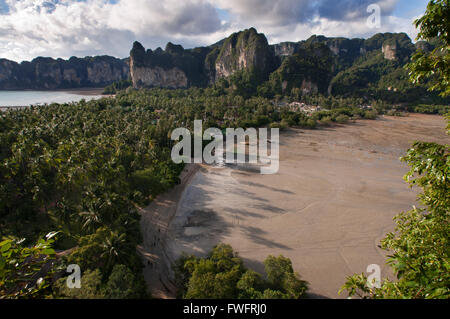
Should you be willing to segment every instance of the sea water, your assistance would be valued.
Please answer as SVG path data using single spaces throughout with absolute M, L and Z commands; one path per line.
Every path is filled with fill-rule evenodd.
M 66 91 L 0 91 L 0 107 L 12 107 L 23 106 L 38 105 L 56 103 L 62 103 L 77 102 L 83 99 L 88 101 L 92 99 L 97 99 L 102 97 L 102 95 L 83 94 L 81 93 Z

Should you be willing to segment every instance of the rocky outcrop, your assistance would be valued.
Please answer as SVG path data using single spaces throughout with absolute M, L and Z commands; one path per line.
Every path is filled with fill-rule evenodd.
M 268 79 L 269 74 L 276 69 L 275 57 L 273 51 L 269 46 L 266 37 L 262 34 L 258 34 L 256 30 L 252 28 L 235 34 L 209 47 L 202 47 L 186 50 L 182 46 L 168 43 L 164 51 L 159 48 L 154 51 L 145 49 L 139 42 L 135 42 L 130 53 L 130 73 L 134 88 L 150 87 L 183 88 L 194 85 L 203 86 L 214 83 L 221 79 L 229 77 L 239 71 L 245 71 L 252 72 L 256 75 L 256 79 Z
M 306 48 L 311 45 L 315 43 L 320 43 L 327 46 L 332 53 L 334 57 L 334 70 L 339 71 L 348 67 L 352 65 L 356 59 L 365 54 L 367 50 L 364 45 L 365 40 L 357 38 L 355 39 L 339 38 L 330 38 L 322 36 L 315 36 L 315 35 L 304 41 L 300 43 L 301 47 Z
M 338 37 L 336 38 L 330 38 L 319 35 L 320 36 L 312 35 L 309 39 L 296 43 L 288 42 L 277 44 L 272 46 L 277 56 L 289 56 L 298 52 L 300 48 L 306 48 L 315 43 L 322 43 L 328 47 L 335 57 L 335 70 L 338 72 L 351 66 L 356 60 L 370 52 L 377 51 L 382 52 L 387 60 L 394 60 L 408 56 L 415 50 L 414 46 L 408 36 L 404 33 L 379 33 L 367 39 L 362 39 L 358 38 L 350 39 Z
M 281 43 L 272 45 L 273 50 L 275 55 L 279 57 L 283 57 L 290 56 L 297 52 L 300 47 L 300 43 L 296 42 L 283 42 Z
M 0 83 L 10 81 L 15 81 L 14 76 L 13 74 L 18 64 L 15 62 L 8 60 L 4 59 L 0 59 Z
M 123 80 L 128 78 L 129 70 L 127 59 L 119 59 L 108 56 L 99 56 L 95 57 L 77 58 L 73 57 L 68 60 L 47 58 L 39 57 L 30 62 L 26 62 L 18 63 L 4 59 L 0 59 L 0 89 L 58 89 L 88 87 L 103 87 L 117 81 Z
M 193 86 L 203 87 L 217 83 L 225 88 L 242 88 L 243 93 L 249 85 L 255 90 L 262 83 L 268 81 L 266 89 L 276 87 L 279 92 L 288 92 L 293 89 L 308 94 L 317 92 L 325 94 L 348 91 L 358 83 L 371 80 L 380 73 L 376 70 L 367 70 L 361 62 L 368 60 L 370 65 L 381 64 L 404 65 L 409 59 L 412 53 L 418 49 L 425 51 L 432 49 L 432 43 L 418 42 L 415 47 L 405 33 L 379 33 L 368 39 L 329 38 L 322 36 L 313 36 L 302 42 L 286 42 L 270 45 L 265 36 L 252 28 L 232 34 L 232 35 L 210 46 L 187 49 L 169 42 L 164 49 L 147 50 L 138 42 L 134 43 L 129 59 L 118 59 L 106 56 L 79 58 L 73 57 L 67 60 L 38 57 L 30 62 L 18 63 L 0 58 L 0 89 L 47 89 L 93 87 L 104 87 L 116 81 L 126 80 L 130 77 L 135 88 L 151 87 L 182 88 Z M 332 82 L 333 77 L 338 79 Z
M 175 67 L 170 69 L 166 70 L 158 66 L 150 68 L 140 67 L 133 67 L 132 65 L 131 71 L 132 83 L 135 88 L 150 87 L 179 88 L 186 88 L 188 85 L 188 80 L 186 74 L 181 70 Z
M 95 85 L 99 85 L 111 82 L 111 80 L 119 80 L 126 79 L 129 72 L 129 68 L 125 65 L 121 66 L 120 65 L 116 67 L 106 61 L 99 61 L 91 64 L 87 66 L 87 77 L 89 82 Z
M 239 71 L 246 70 L 250 72 L 254 72 L 258 78 L 268 78 L 268 76 L 276 67 L 274 52 L 270 48 L 265 35 L 257 33 L 258 32 L 253 28 L 235 33 L 225 40 L 221 48 L 215 63 L 215 80 L 229 77 Z
M 382 48 L 382 52 L 383 54 L 385 59 L 390 60 L 396 60 L 397 58 L 396 53 L 397 55 L 397 47 L 396 43 L 392 43 L 394 44 L 384 44 Z
M 304 94 L 326 93 L 333 75 L 333 63 L 334 53 L 324 43 L 314 42 L 310 42 L 299 49 L 298 52 L 290 56 L 285 57 L 280 67 L 270 75 L 270 83 L 275 90 L 284 93 L 288 93 L 297 90 Z
M 403 33 L 380 33 L 365 41 L 365 46 L 369 51 L 376 50 L 381 50 L 383 56 L 385 60 L 402 62 L 406 62 L 410 57 L 412 53 L 416 51 L 416 48 L 407 34 Z
M 210 49 L 204 48 L 197 48 L 189 50 L 185 50 L 181 45 L 175 45 L 169 42 L 163 51 L 160 47 L 154 51 L 145 49 L 139 42 L 135 42 L 130 53 L 130 74 L 133 86 L 136 88 L 153 87 L 174 88 L 185 88 L 192 85 L 196 85 L 201 86 L 206 84 L 207 80 L 207 76 L 204 67 L 204 61 L 206 56 Z

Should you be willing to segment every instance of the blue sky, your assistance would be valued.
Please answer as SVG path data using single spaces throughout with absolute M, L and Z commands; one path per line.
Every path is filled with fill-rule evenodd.
M 405 0 L 401 0 L 400 2 L 399 0 L 394 11 L 394 15 L 405 18 L 412 17 L 422 14 L 426 9 L 427 3 L 428 5 L 429 0 L 415 0 L 411 1 Z
M 29 60 L 37 56 L 63 57 L 105 54 L 121 57 L 127 57 L 133 41 L 138 40 L 146 47 L 154 49 L 159 46 L 164 47 L 168 41 L 181 44 L 186 48 L 214 43 L 232 33 L 252 26 L 266 35 L 270 43 L 303 40 L 314 34 L 322 34 L 326 36 L 361 37 L 368 37 L 378 32 L 406 32 L 413 39 L 417 33 L 411 22 L 425 11 L 428 0 L 223 0 L 27 0 L 0 0 L 0 58 L 6 58 L 18 61 Z M 381 12 L 381 26 L 375 29 L 368 27 L 366 22 L 368 18 L 367 7 L 373 3 L 379 5 Z
M 7 8 L 8 8 L 5 2 L 5 0 L 0 0 L 0 13 L 5 13 L 7 12 Z

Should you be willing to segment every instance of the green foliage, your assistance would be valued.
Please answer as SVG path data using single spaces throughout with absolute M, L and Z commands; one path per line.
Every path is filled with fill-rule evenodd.
M 349 119 L 350 119 L 349 116 L 345 115 L 346 114 L 342 114 L 336 117 L 336 122 L 340 124 L 344 124 L 348 123 Z
M 49 295 L 49 287 L 51 282 L 52 272 L 52 264 L 55 258 L 55 252 L 52 247 L 56 233 L 49 233 L 45 239 L 39 239 L 35 245 L 29 247 L 23 246 L 24 240 L 14 240 L 8 239 L 0 242 L 0 299 L 7 298 L 43 298 Z
M 234 298 L 238 292 L 236 286 L 244 269 L 242 261 L 237 257 L 230 246 L 220 245 L 215 248 L 207 259 L 198 259 L 188 284 L 185 298 L 190 299 L 227 299 Z
M 375 111 L 365 111 L 364 113 L 364 117 L 365 119 L 374 120 L 377 118 L 377 112 Z
M 145 283 L 136 277 L 133 273 L 126 265 L 116 264 L 113 269 L 109 277 L 105 277 L 101 272 L 100 269 L 88 270 L 81 275 L 81 288 L 69 288 L 67 285 L 67 278 L 61 278 L 53 284 L 54 297 L 58 298 L 67 299 L 129 299 L 146 298 Z
M 62 105 L 53 104 L 0 113 L 0 238 L 27 238 L 23 245 L 28 247 L 50 230 L 58 229 L 60 240 L 54 243 L 55 249 L 68 250 L 68 256 L 62 261 L 79 264 L 84 272 L 100 270 L 103 290 L 116 267 L 120 263 L 135 276 L 136 287 L 142 284 L 141 263 L 135 248 L 141 241 L 136 205 L 145 205 L 156 196 L 178 183 L 183 165 L 174 165 L 170 158 L 171 141 L 170 134 L 174 127 L 185 127 L 193 130 L 193 120 L 204 119 L 204 126 L 224 128 L 229 127 L 291 127 L 315 128 L 318 123 L 344 122 L 350 118 L 375 119 L 378 112 L 359 108 L 368 101 L 364 98 L 350 98 L 316 95 L 304 96 L 300 88 L 295 88 L 283 96 L 270 91 L 270 84 L 266 93 L 274 99 L 247 93 L 258 92 L 262 86 L 245 87 L 254 80 L 255 73 L 242 72 L 235 75 L 235 90 L 217 85 L 207 88 L 192 88 L 184 90 L 153 89 L 147 90 L 128 89 L 117 92 L 116 97 Z M 203 297 L 211 295 L 256 298 L 271 296 L 295 298 L 301 287 L 294 274 L 286 275 L 282 288 L 262 287 L 255 273 L 245 274 L 247 269 L 225 249 L 220 257 L 221 263 L 228 259 L 228 267 L 222 268 L 215 259 L 191 260 L 182 280 L 183 296 Z M 292 111 L 285 101 L 298 101 L 298 97 L 310 105 L 319 105 L 326 109 L 309 115 L 301 111 Z M 170 44 L 166 50 L 171 55 L 183 55 L 186 50 Z M 370 104 L 382 114 L 390 107 L 380 100 Z M 200 49 L 189 54 L 207 54 Z M 123 286 L 123 295 L 128 295 L 127 288 Z M 305 57 L 304 63 L 310 61 Z
M 306 282 L 300 280 L 298 275 L 293 272 L 291 261 L 287 258 L 281 256 L 277 258 L 269 256 L 266 262 L 266 271 L 268 275 L 268 281 L 264 280 L 260 274 L 248 269 L 243 265 L 243 261 L 233 251 L 232 246 L 222 244 L 215 247 L 207 258 L 199 258 L 192 256 L 184 256 L 175 262 L 175 267 L 176 281 L 179 291 L 179 297 L 190 299 L 218 299 L 222 298 L 235 299 L 262 299 L 277 298 L 296 299 L 304 297 L 307 287 Z
M 105 87 L 103 93 L 101 94 L 108 95 L 112 95 L 117 93 L 118 91 L 127 89 L 128 88 L 132 86 L 132 82 L 129 80 L 119 80 L 121 81 L 116 81 L 114 82 L 110 85 Z
M 143 281 L 136 280 L 136 279 L 133 273 L 129 268 L 124 265 L 117 264 L 119 265 L 115 265 L 109 278 L 104 289 L 104 293 L 106 298 L 111 299 L 131 299 L 142 298 L 146 294 L 144 285 Z
M 406 66 L 410 72 L 411 81 L 414 83 L 424 83 L 428 86 L 430 91 L 438 91 L 442 97 L 450 96 L 450 38 L 449 34 L 450 28 L 450 6 L 448 0 L 431 0 L 428 5 L 426 11 L 423 16 L 415 21 L 416 28 L 420 29 L 417 39 L 430 40 L 437 38 L 438 45 L 430 52 L 419 51 L 412 57 L 412 62 Z
M 170 157 L 172 121 L 162 118 L 130 91 L 118 98 L 62 105 L 53 105 L 3 112 L 0 116 L 0 138 L 1 142 L 0 161 L 0 235 L 4 239 L 10 236 L 27 237 L 26 246 L 53 228 L 59 230 L 61 240 L 55 243 L 55 248 L 69 251 L 65 261 L 81 265 L 83 271 L 99 269 L 105 282 L 116 264 L 123 264 L 135 273 L 137 282 L 143 281 L 141 260 L 136 251 L 136 247 L 141 241 L 139 226 L 139 217 L 135 205 L 144 203 L 177 183 L 183 165 L 174 165 Z
M 79 238 L 78 246 L 67 258 L 67 264 L 78 264 L 83 269 L 95 269 L 99 268 L 104 269 L 105 274 L 109 274 L 114 266 L 117 264 L 125 264 L 137 270 L 140 270 L 140 261 L 135 252 L 135 247 L 139 243 L 131 238 L 127 238 L 125 233 L 120 234 L 104 227 L 96 229 L 96 233 Z
M 450 106 L 446 105 L 426 105 L 420 104 L 422 105 L 414 106 L 410 108 L 409 107 L 409 111 L 416 113 L 429 114 L 438 114 L 442 115 L 446 114 L 450 112 Z
M 297 53 L 284 59 L 279 69 L 272 73 L 267 88 L 261 86 L 260 92 L 268 91 L 265 93 L 261 93 L 266 95 L 285 94 L 294 90 L 306 89 L 307 83 L 311 83 L 316 86 L 317 92 L 312 87 L 312 93 L 326 93 L 332 74 L 332 69 L 333 64 L 331 51 L 324 45 L 319 43 L 315 43 L 310 46 L 300 49 Z
M 66 282 L 66 278 L 62 278 L 57 281 L 54 286 L 54 290 L 57 297 L 62 299 L 66 298 L 71 299 L 103 299 L 104 297 L 102 290 L 102 275 L 99 269 L 93 270 L 88 270 L 84 273 L 81 278 L 81 288 L 74 288 L 72 289 L 68 287 Z
M 264 263 L 268 281 L 270 288 L 274 291 L 281 291 L 287 298 L 292 299 L 297 299 L 303 297 L 306 292 L 307 288 L 307 283 L 301 280 L 298 274 L 294 273 L 291 260 L 285 257 L 280 255 L 279 257 L 269 256 L 266 259 Z

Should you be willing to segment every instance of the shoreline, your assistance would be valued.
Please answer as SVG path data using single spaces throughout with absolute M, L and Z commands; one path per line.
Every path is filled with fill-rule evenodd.
M 140 254 L 144 263 L 143 274 L 149 290 L 154 298 L 165 299 L 173 299 L 176 297 L 175 286 L 171 280 L 173 276 L 172 267 L 173 261 L 167 253 L 167 247 L 171 239 L 168 232 L 171 224 L 178 210 L 178 207 L 185 190 L 202 168 L 202 165 L 194 164 L 187 164 L 180 176 L 181 183 L 165 193 L 158 195 L 149 206 L 137 208 L 141 216 L 140 227 L 143 238 L 143 243 L 136 248 Z
M 66 89 L 1 89 L 0 92 L 66 92 L 71 94 L 84 95 L 102 95 L 104 88 L 70 88 Z
M 6 99 L 11 101 L 5 103 L 10 103 L 13 105 L 3 105 L 0 100 L 0 110 L 3 111 L 10 109 L 20 109 L 32 106 L 39 106 L 56 103 L 58 104 L 75 103 L 82 99 L 89 100 L 93 99 L 110 98 L 114 97 L 115 95 L 108 94 L 106 95 L 102 94 L 104 90 L 103 88 L 78 88 L 74 89 L 67 89 L 45 90 L 0 90 L 0 94 L 6 92 Z M 52 92 L 55 95 L 60 95 L 62 94 L 66 97 L 62 99 L 60 97 L 56 99 L 61 101 L 49 102 L 45 102 L 42 100 L 50 100 L 54 97 L 45 97 L 45 94 L 52 96 Z M 19 97 L 15 98 L 14 95 L 20 95 L 21 93 L 25 94 L 36 93 L 36 98 L 25 96 L 23 99 Z M 13 95 L 12 99 L 7 97 L 9 92 Z M 27 103 L 24 101 L 32 101 L 34 98 L 35 102 Z M 27 105 L 17 105 L 22 102 Z M 74 96 L 74 100 L 71 100 L 72 96 Z M 62 101 L 66 99 L 68 101 Z M 16 99 L 17 102 L 13 101 Z
M 393 276 L 385 264 L 386 252 L 378 248 L 379 241 L 396 226 L 391 218 L 403 211 L 408 210 L 415 202 L 417 193 L 401 179 L 408 168 L 397 159 L 410 147 L 412 140 L 436 141 L 449 138 L 445 135 L 445 123 L 441 118 L 433 115 L 413 115 L 409 117 L 397 117 L 385 116 L 379 121 L 360 121 L 319 130 L 290 129 L 280 135 L 280 172 L 276 175 L 262 175 L 230 168 L 218 168 L 200 165 L 200 169 L 187 180 L 182 187 L 164 194 L 147 209 L 140 228 L 145 238 L 150 239 L 151 250 L 146 250 L 145 258 L 152 263 L 146 267 L 145 274 L 147 284 L 156 298 L 174 298 L 173 271 L 169 265 L 183 252 L 203 257 L 218 243 L 230 244 L 243 259 L 246 266 L 260 273 L 264 273 L 263 261 L 269 255 L 283 255 L 291 259 L 295 270 L 311 285 L 308 294 L 311 298 L 346 298 L 337 294 L 349 275 L 366 271 L 367 264 L 380 264 L 383 278 Z

